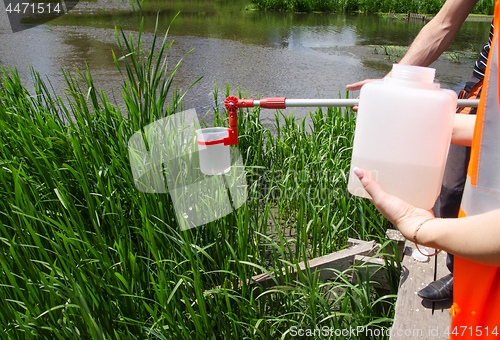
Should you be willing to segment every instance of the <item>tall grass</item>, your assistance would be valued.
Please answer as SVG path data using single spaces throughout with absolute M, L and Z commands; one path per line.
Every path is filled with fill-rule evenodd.
M 182 110 L 182 96 L 170 86 L 179 64 L 170 69 L 166 57 L 170 46 L 166 35 L 157 48 L 158 30 L 148 51 L 142 46 L 140 29 L 138 42 L 116 30 L 122 56 L 115 56 L 118 69 L 123 75 L 122 93 L 125 106 L 121 108 L 94 85 L 90 70 L 65 75 L 68 95 L 63 99 L 33 70 L 34 87 L 30 92 L 21 82 L 16 70 L 2 68 L 0 79 L 0 314 L 1 332 L 11 339 L 231 339 L 287 338 L 292 327 L 340 329 L 359 326 L 390 327 L 393 295 L 379 296 L 370 281 L 360 279 L 356 284 L 351 283 L 350 274 L 342 273 L 337 281 L 322 282 L 310 271 L 296 279 L 282 273 L 281 268 L 290 274 L 299 261 L 326 254 L 344 247 L 348 237 L 382 240 L 385 222 L 371 205 L 346 193 L 346 174 L 349 163 L 354 121 L 352 114 L 338 109 L 319 110 L 310 114 L 312 124 L 309 132 L 305 121 L 286 115 L 281 124 L 277 113 L 274 127 L 264 127 L 260 122 L 258 109 L 239 113 L 240 149 L 248 168 L 249 198 L 246 204 L 232 214 L 195 229 L 180 231 L 169 195 L 143 193 L 136 190 L 128 158 L 127 140 L 152 121 Z M 261 294 L 249 281 L 252 276 L 265 272 L 282 276 L 284 284 Z M 215 125 L 227 125 L 227 114 L 214 102 Z M 396 275 L 394 259 L 387 257 Z
M 371 13 L 381 12 L 404 13 L 410 12 L 414 13 L 431 14 L 436 14 L 444 4 L 445 0 L 426 0 L 420 1 L 414 0 L 410 1 L 394 0 L 252 0 L 253 5 L 259 9 L 282 10 L 301 12 L 321 11 L 340 12 L 348 12 L 359 11 Z M 494 2 L 486 0 L 479 0 L 474 8 L 472 13 L 477 14 L 485 14 L 492 15 L 494 10 Z

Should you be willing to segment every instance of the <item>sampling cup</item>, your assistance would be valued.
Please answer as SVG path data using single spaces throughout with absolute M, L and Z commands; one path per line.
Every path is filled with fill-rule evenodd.
M 196 130 L 199 154 L 201 172 L 206 175 L 217 175 L 227 173 L 230 169 L 230 152 L 229 145 L 224 145 L 224 139 L 229 137 L 228 129 L 223 127 L 215 127 L 213 128 L 208 128 Z

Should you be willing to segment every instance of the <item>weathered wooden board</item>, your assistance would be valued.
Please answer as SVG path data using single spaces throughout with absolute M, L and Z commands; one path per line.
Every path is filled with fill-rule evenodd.
M 380 251 L 380 245 L 372 241 L 368 242 L 350 238 L 347 242 L 348 248 L 334 253 L 310 260 L 307 265 L 303 262 L 299 263 L 299 269 L 304 273 L 307 267 L 312 273 L 317 272 L 320 280 L 334 279 L 339 272 L 343 272 L 357 262 L 358 267 L 360 261 L 365 262 L 364 266 L 368 266 L 369 270 L 370 280 L 380 283 L 376 288 L 388 291 L 389 287 L 386 277 L 387 270 L 383 259 L 373 257 L 378 255 Z M 265 273 L 252 277 L 250 284 L 264 289 L 283 284 L 283 277 L 287 274 L 282 270 L 282 275 L 272 276 Z M 396 241 L 401 259 L 404 252 L 404 238 L 398 230 L 388 230 L 386 234 L 388 239 Z M 287 275 L 293 275 L 294 280 L 298 280 L 298 273 L 295 269 Z M 386 253 L 391 249 L 387 248 Z
M 416 13 L 412 13 L 408 12 L 407 17 L 407 19 L 414 19 L 426 21 L 426 20 L 430 20 L 433 18 L 420 14 Z
M 336 277 L 335 271 L 342 272 L 346 270 L 353 264 L 354 258 L 357 255 L 371 255 L 375 245 L 374 241 L 367 242 L 358 240 L 350 239 L 348 244 L 353 245 L 349 248 L 327 255 L 312 259 L 308 262 L 307 266 L 311 273 L 318 272 L 319 279 L 323 281 Z M 267 288 L 274 286 L 283 284 L 282 276 L 272 277 L 267 274 L 260 274 L 251 278 L 251 284 Z M 300 271 L 305 272 L 306 268 L 306 264 L 302 262 L 298 264 Z M 290 275 L 293 275 L 296 281 L 298 278 L 298 272 L 294 269 Z M 328 269 L 334 269 L 334 271 Z M 285 274 L 283 271 L 283 277 Z
M 439 313 L 435 313 L 434 307 L 434 303 L 423 300 L 416 293 L 425 287 L 431 282 L 435 280 L 436 268 L 441 268 L 438 272 L 442 272 L 442 267 L 445 266 L 445 254 L 440 254 L 436 265 L 436 259 L 432 258 L 427 262 L 418 262 L 412 256 L 412 252 L 415 247 L 414 243 L 407 241 L 406 244 L 405 255 L 403 259 L 403 270 L 396 303 L 395 316 L 390 338 L 391 340 L 402 339 L 447 339 L 448 337 L 445 332 L 450 323 L 449 315 L 444 308 Z M 431 253 L 433 249 L 418 246 L 422 249 L 426 249 Z
M 386 238 L 390 240 L 394 241 L 398 244 L 397 245 L 399 256 L 400 261 L 402 261 L 404 255 L 405 245 L 406 240 L 404 237 L 398 230 L 394 229 L 387 229 L 386 232 Z M 385 251 L 386 253 L 391 254 L 393 253 L 391 247 L 387 247 Z
M 356 268 L 361 268 L 360 273 L 363 279 L 366 280 L 366 273 L 365 268 L 368 267 L 368 272 L 369 280 L 374 283 L 373 286 L 377 289 L 382 289 L 386 291 L 390 290 L 389 284 L 386 279 L 387 275 L 387 270 L 384 259 L 378 258 L 374 258 L 367 256 L 356 255 L 354 258 L 354 263 L 356 266 Z M 357 283 L 357 275 L 353 275 L 353 283 Z
M 441 320 L 442 321 L 438 321 L 441 325 L 439 328 L 439 332 L 441 333 L 440 337 L 435 337 L 435 339 L 448 339 L 449 327 L 451 323 L 450 309 L 453 302 L 453 299 L 446 300 L 448 301 L 435 302 L 433 306 L 433 318 Z M 436 268 L 436 279 L 439 279 L 451 273 L 450 272 L 446 265 L 446 261 L 447 253 L 442 251 L 436 258 L 437 263 Z

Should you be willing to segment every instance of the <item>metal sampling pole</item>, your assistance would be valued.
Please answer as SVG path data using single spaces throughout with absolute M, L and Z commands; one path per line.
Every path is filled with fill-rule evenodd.
M 284 97 L 271 97 L 258 100 L 250 99 L 239 99 L 233 96 L 231 96 L 225 99 L 225 106 L 229 113 L 229 121 L 230 125 L 228 137 L 224 139 L 224 145 L 234 145 L 238 144 L 237 119 L 237 112 L 238 108 L 251 107 L 259 107 L 269 109 L 284 109 L 288 107 L 351 107 L 359 104 L 359 99 L 287 99 Z M 480 101 L 478 100 L 461 99 L 457 101 L 457 107 L 477 107 Z
M 243 107 L 258 107 L 272 109 L 283 109 L 289 107 L 351 107 L 359 104 L 359 99 L 287 99 L 284 97 L 273 97 L 271 98 L 264 98 L 260 100 L 248 99 L 238 99 L 236 106 L 240 108 Z M 477 107 L 479 103 L 479 99 L 460 99 L 456 102 L 458 107 Z

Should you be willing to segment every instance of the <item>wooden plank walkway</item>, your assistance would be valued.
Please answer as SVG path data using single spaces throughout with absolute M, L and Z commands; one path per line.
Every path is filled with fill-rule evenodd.
M 406 18 L 407 20 L 414 19 L 418 20 L 427 21 L 432 19 L 432 17 L 427 17 L 427 16 L 415 13 L 412 13 L 408 12 Z
M 431 282 L 448 274 L 449 272 L 446 266 L 446 253 L 442 252 L 435 257 L 430 258 L 430 261 L 424 263 L 416 261 L 412 256 L 412 252 L 415 247 L 413 242 L 407 241 L 402 265 L 403 269 L 396 303 L 394 323 L 391 332 L 390 340 L 403 339 L 430 339 L 435 340 L 448 339 L 449 328 L 451 321 L 449 310 L 452 304 L 452 300 L 436 303 L 421 299 L 416 293 L 425 287 Z M 423 248 L 432 253 L 432 249 L 418 246 Z
M 349 239 L 348 242 L 349 247 L 340 251 L 309 260 L 307 266 L 303 261 L 297 265 L 302 273 L 309 269 L 312 274 L 317 271 L 320 280 L 334 279 L 337 275 L 337 274 L 346 270 L 351 267 L 356 256 L 372 256 L 378 249 L 375 245 L 375 241 L 368 242 L 354 239 Z M 283 285 L 283 278 L 286 274 L 283 270 L 282 277 L 274 277 L 264 273 L 251 278 L 251 284 L 262 288 L 263 289 L 267 289 L 277 285 Z M 290 268 L 293 279 L 298 281 L 299 277 L 297 270 L 294 268 Z M 324 270 L 327 269 L 335 269 L 337 272 L 330 270 Z
M 396 230 L 387 230 L 387 238 L 397 242 L 399 253 L 402 258 L 402 271 L 396 304 L 394 322 L 390 334 L 390 340 L 405 339 L 430 339 L 435 340 L 448 339 L 451 321 L 449 310 L 452 304 L 452 300 L 437 303 L 429 302 L 418 297 L 417 292 L 425 287 L 431 282 L 444 276 L 449 273 L 446 267 L 446 253 L 442 252 L 435 257 L 431 257 L 428 262 L 418 262 L 412 256 L 412 252 L 415 247 L 413 243 L 409 241 L 405 242 L 403 236 Z M 299 271 L 318 272 L 320 280 L 332 280 L 341 272 L 349 271 L 352 265 L 368 267 L 368 274 L 371 281 L 378 283 L 378 289 L 388 292 L 389 288 L 386 278 L 386 271 L 384 259 L 374 257 L 377 253 L 381 246 L 373 241 L 368 242 L 349 238 L 348 243 L 349 247 L 340 251 L 310 260 L 307 264 L 302 262 L 295 267 L 291 267 L 289 273 L 282 272 L 277 275 L 260 274 L 251 278 L 251 284 L 257 288 L 257 293 L 261 293 L 265 290 L 277 285 L 283 284 L 284 275 L 290 275 L 289 280 L 299 280 Z M 429 252 L 433 253 L 432 249 L 421 247 Z M 353 275 L 352 280 L 356 281 L 357 276 Z

